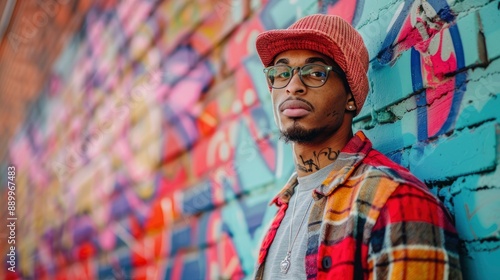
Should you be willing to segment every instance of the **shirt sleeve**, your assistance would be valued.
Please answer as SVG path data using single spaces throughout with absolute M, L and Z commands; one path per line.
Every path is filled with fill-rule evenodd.
M 441 202 L 427 190 L 407 185 L 400 185 L 391 195 L 381 211 L 378 219 L 373 228 L 368 251 L 368 264 L 370 279 L 462 279 L 458 252 L 459 240 L 451 218 Z

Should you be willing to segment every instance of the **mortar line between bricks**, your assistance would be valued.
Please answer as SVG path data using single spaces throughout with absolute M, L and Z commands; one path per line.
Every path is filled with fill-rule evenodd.
M 378 9 L 377 10 L 378 12 L 372 14 L 377 17 L 373 18 L 371 17 L 367 19 L 362 23 L 361 21 L 357 27 L 358 30 L 367 26 L 374 22 L 377 22 L 380 18 L 383 13 L 381 12 L 384 11 L 389 11 L 390 8 L 396 5 L 400 5 L 398 4 L 399 2 L 403 3 L 402 1 L 396 0 L 389 3 Z
M 415 107 L 405 110 L 406 112 L 400 115 L 396 115 L 395 119 L 399 120 L 403 118 L 403 116 L 419 108 L 430 107 L 434 103 L 439 100 L 453 93 L 464 84 L 471 82 L 478 82 L 483 79 L 500 73 L 500 71 L 496 71 L 492 72 L 489 72 L 479 78 L 475 79 L 467 79 L 461 84 L 454 88 L 452 91 L 448 91 L 433 99 L 432 103 L 428 103 L 421 105 L 416 105 Z M 392 111 L 403 103 L 416 96 L 420 94 L 424 91 L 431 88 L 422 88 L 421 90 L 414 92 L 407 96 L 401 99 L 399 99 L 375 111 L 376 115 L 381 112 Z M 373 117 L 369 116 L 360 119 L 355 122 L 360 124 L 364 120 L 369 120 L 367 119 L 373 120 Z M 378 124 L 385 124 L 383 123 L 375 122 Z M 500 56 L 499 56 L 494 59 L 497 60 Z M 469 69 L 474 69 L 478 67 L 476 67 Z M 390 123 L 395 123 L 393 122 L 387 122 Z
M 494 251 L 498 249 L 500 249 L 500 238 L 496 236 L 488 236 L 490 237 L 481 238 L 470 240 L 461 240 L 463 247 L 467 252 L 467 253 L 474 252 L 483 252 Z M 484 243 L 493 244 L 493 246 L 486 248 L 485 247 Z
M 491 0 L 487 2 L 486 3 L 477 5 L 478 6 L 473 6 L 466 10 L 463 10 L 463 11 L 456 14 L 455 15 L 455 21 L 457 21 L 467 16 L 471 13 L 477 12 L 478 11 L 494 2 L 496 2 L 499 0 Z M 454 4 L 456 5 L 450 6 L 450 7 L 452 11 L 453 11 L 452 7 L 457 5 L 459 4 Z M 467 13 L 464 12 L 467 11 Z

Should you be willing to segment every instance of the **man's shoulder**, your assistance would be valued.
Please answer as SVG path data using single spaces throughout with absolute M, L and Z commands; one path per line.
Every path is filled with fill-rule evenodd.
M 385 155 L 375 149 L 371 149 L 361 163 L 358 170 L 359 175 L 363 174 L 364 180 L 380 180 L 382 176 L 386 179 L 393 181 L 399 184 L 403 184 L 427 190 L 426 185 L 406 168 L 390 159 Z
M 355 185 L 359 190 L 353 202 L 364 206 L 359 209 L 359 211 L 370 217 L 373 221 L 377 220 L 378 215 L 378 211 L 370 211 L 370 209 L 381 209 L 386 208 L 386 204 L 391 197 L 397 200 L 402 196 L 418 197 L 432 203 L 435 209 L 439 208 L 445 211 L 444 207 L 437 197 L 431 192 L 427 186 L 407 169 L 393 161 L 378 151 L 371 149 L 350 177 L 351 182 L 347 185 Z M 407 204 L 408 207 L 414 207 L 410 204 Z
M 433 200 L 438 200 L 430 191 L 428 187 L 422 181 L 412 174 L 409 170 L 393 161 L 379 151 L 372 149 L 367 153 L 365 157 L 353 173 L 350 179 L 356 181 L 360 189 L 357 200 L 372 204 L 377 201 L 378 207 L 382 207 L 385 203 L 397 190 L 402 188 L 407 189 L 411 189 L 413 193 L 418 193 Z
M 409 170 L 390 159 L 385 155 L 373 148 L 371 141 L 362 131 L 358 131 L 345 147 L 343 151 L 347 155 L 348 161 L 355 158 L 359 159 L 354 162 L 354 172 L 351 176 L 356 176 L 364 182 L 369 181 L 376 181 L 382 178 L 390 180 L 400 184 L 406 184 L 426 189 L 425 184 L 412 174 Z

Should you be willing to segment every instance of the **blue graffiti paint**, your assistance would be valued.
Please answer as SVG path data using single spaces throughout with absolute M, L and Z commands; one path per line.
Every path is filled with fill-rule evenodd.
M 449 114 L 447 119 L 440 130 L 437 134 L 439 135 L 449 130 L 454 124 L 458 116 L 459 111 L 463 96 L 466 90 L 466 84 L 467 72 L 463 72 L 455 75 L 455 90 L 453 96 L 452 103 Z M 455 24 L 449 27 L 450 36 L 451 35 L 457 61 L 457 71 L 465 67 L 465 58 L 463 49 L 462 42 L 458 28 Z
M 418 131 L 417 140 L 422 141 L 428 138 L 428 116 L 426 96 L 426 90 L 421 91 L 424 83 L 422 73 L 421 55 L 413 46 L 411 49 L 411 73 L 412 77 L 413 91 L 416 92 Z M 401 28 L 409 15 L 410 9 L 414 2 L 415 1 L 406 1 L 402 10 L 392 27 L 385 38 L 378 56 L 381 64 L 389 64 L 394 58 L 394 44 L 400 33 Z M 456 120 L 462 99 L 464 93 L 466 89 L 466 73 L 459 73 L 455 75 L 455 89 L 451 106 L 450 111 L 444 123 L 436 134 L 441 134 L 447 131 L 452 127 Z M 451 25 L 449 29 L 453 44 L 457 63 L 455 71 L 462 69 L 465 65 L 465 59 L 460 34 L 457 26 Z M 441 20 L 448 23 L 454 21 L 455 17 L 446 1 L 438 0 L 427 1 L 438 14 Z
M 402 26 L 408 15 L 413 1 L 406 1 L 403 7 L 401 12 L 395 21 L 391 29 L 387 33 L 378 55 L 379 61 L 383 66 L 391 62 L 394 56 L 394 46 L 393 44 L 398 36 L 400 32 L 400 27 Z

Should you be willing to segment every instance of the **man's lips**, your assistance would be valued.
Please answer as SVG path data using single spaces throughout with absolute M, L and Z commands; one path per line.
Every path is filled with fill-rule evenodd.
M 280 106 L 279 109 L 282 113 L 284 115 L 291 118 L 302 117 L 308 114 L 312 111 L 312 109 L 310 105 L 304 101 L 299 100 L 295 99 L 290 99 L 292 100 L 288 100 L 284 101 Z

